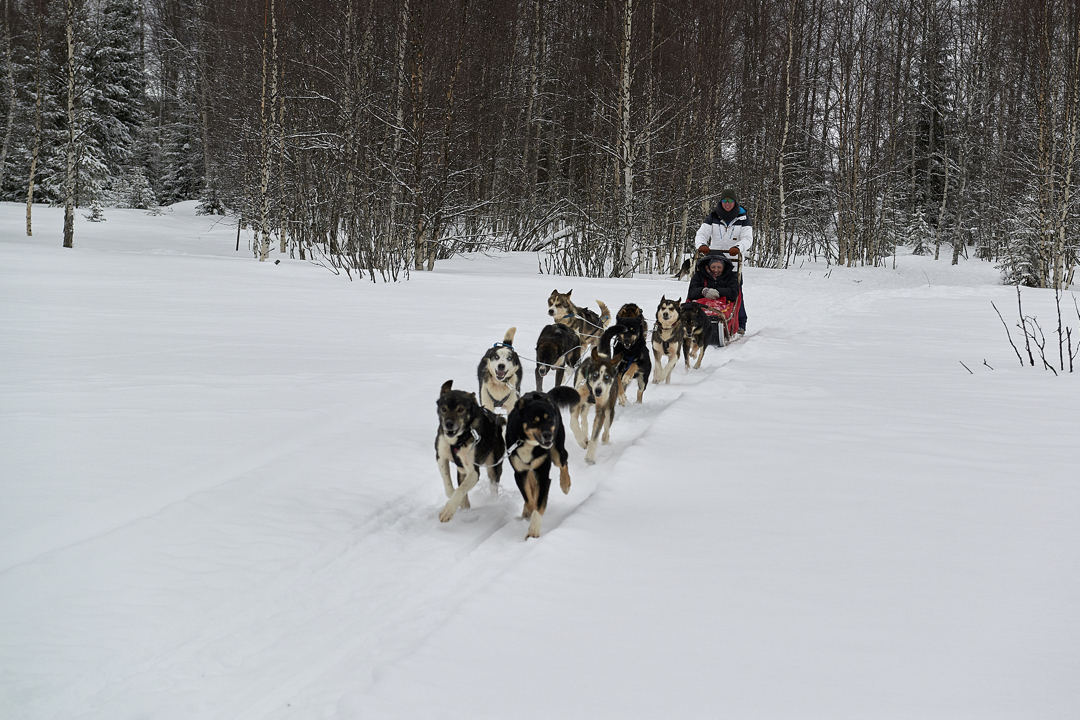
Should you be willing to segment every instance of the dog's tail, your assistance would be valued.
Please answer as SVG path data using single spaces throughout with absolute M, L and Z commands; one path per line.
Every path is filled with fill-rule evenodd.
M 554 404 L 555 403 L 557 407 L 565 409 L 573 409 L 580 401 L 581 397 L 576 389 L 568 386 L 557 386 L 547 393 Z
M 618 322 L 616 324 L 606 329 L 601 336 L 599 344 L 601 353 L 609 357 L 611 356 L 611 338 L 619 334 L 619 332 L 623 329 Z
M 610 311 L 606 305 L 601 301 L 597 300 L 597 304 L 602 312 L 600 318 L 600 327 L 605 328 L 610 320 L 611 319 L 611 315 Z
M 504 345 L 512 347 L 514 338 L 516 333 L 516 327 L 510 327 L 506 332 L 504 336 L 503 343 Z

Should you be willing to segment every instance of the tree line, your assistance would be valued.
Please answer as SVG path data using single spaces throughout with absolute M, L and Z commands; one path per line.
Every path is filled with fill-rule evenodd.
M 99 203 L 142 208 L 197 198 L 204 212 L 232 212 L 255 231 L 254 255 L 264 260 L 273 247 L 360 277 L 398 279 L 462 250 L 540 250 L 544 271 L 592 276 L 671 271 L 691 247 L 694 231 L 722 187 L 737 187 L 756 225 L 753 264 L 779 268 L 806 254 L 846 265 L 887 263 L 899 244 L 952 261 L 969 254 L 999 263 L 1007 282 L 1062 289 L 1073 282 L 1080 215 L 1074 189 L 1080 167 L 1080 0 L 436 0 L 3 0 L 1 198 L 27 202 L 27 232 L 34 202 L 64 203 L 68 210 Z

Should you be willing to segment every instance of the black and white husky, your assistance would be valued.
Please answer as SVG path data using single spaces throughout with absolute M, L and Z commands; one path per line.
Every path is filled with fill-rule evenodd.
M 683 343 L 684 330 L 680 315 L 681 297 L 673 300 L 662 297 L 656 311 L 656 321 L 654 325 L 651 340 L 654 359 L 654 383 L 663 382 L 670 383 L 671 372 L 678 360 Z M 668 361 L 666 367 L 662 362 L 665 357 Z
M 514 407 L 519 396 L 522 377 L 522 367 L 519 357 L 512 344 L 517 328 L 512 326 L 506 333 L 502 342 L 496 344 L 485 353 L 478 366 L 479 396 L 480 403 L 484 408 L 494 411 L 499 408 L 507 412 Z
M 601 353 L 595 347 L 576 369 L 574 382 L 580 398 L 579 402 L 572 408 L 570 424 L 573 433 L 580 446 L 586 450 L 585 461 L 590 465 L 595 463 L 598 440 L 604 444 L 609 443 L 609 431 L 614 418 L 617 399 L 622 392 L 622 374 L 619 367 L 622 357 L 617 355 L 613 358 Z M 595 412 L 591 436 L 588 432 L 588 416 L 590 408 Z M 636 372 L 636 364 L 632 364 L 627 373 Z
M 435 442 L 436 457 L 448 500 L 439 514 L 440 522 L 448 522 L 460 507 L 469 508 L 468 492 L 474 487 L 479 479 L 479 467 L 486 467 L 490 481 L 497 484 L 500 480 L 505 449 L 501 419 L 479 405 L 473 393 L 452 389 L 452 379 L 442 385 L 437 404 L 439 426 Z M 454 488 L 450 472 L 451 463 L 457 467 L 458 488 Z

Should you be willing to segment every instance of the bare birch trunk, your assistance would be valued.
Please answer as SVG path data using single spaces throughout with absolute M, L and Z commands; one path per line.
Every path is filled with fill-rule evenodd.
M 66 0 L 66 26 L 65 30 L 67 51 L 67 99 L 68 142 L 66 152 L 65 199 L 65 210 L 63 240 L 63 248 L 73 248 L 74 220 L 75 160 L 75 141 L 76 135 L 74 106 L 75 88 L 75 63 L 74 30 L 75 15 L 74 0 Z
M 392 154 L 388 161 L 391 168 L 397 168 L 402 144 L 402 132 L 404 125 L 404 106 L 407 74 L 406 63 L 406 56 L 411 17 L 410 0 L 403 0 L 398 41 L 396 70 L 398 79 L 395 102 L 395 121 L 393 131 Z M 391 252 L 398 252 L 399 245 L 403 245 L 396 228 L 396 220 L 397 208 L 400 202 L 401 184 L 397 177 L 392 177 L 390 199 L 386 221 L 387 225 L 386 235 L 390 240 Z
M 949 184 L 951 161 L 950 163 L 948 140 L 946 137 L 943 142 L 944 147 L 943 150 L 945 169 L 945 174 L 943 184 L 942 198 L 935 228 L 935 260 L 939 260 L 941 230 L 944 220 L 947 204 L 949 192 Z
M 619 156 L 621 191 L 619 218 L 619 241 L 621 245 L 621 258 L 615 270 L 615 276 L 628 276 L 633 270 L 634 245 L 632 240 L 634 163 L 630 124 L 631 96 L 631 74 L 630 57 L 633 23 L 633 0 L 624 0 L 624 14 L 621 38 L 619 100 Z
M 43 32 L 41 15 L 39 11 L 37 15 L 35 56 L 35 113 L 34 134 L 32 144 L 27 196 L 26 217 L 26 236 L 32 236 L 32 208 L 35 183 L 36 167 L 40 149 L 42 130 L 42 56 L 42 36 Z
M 354 123 L 356 119 L 353 97 L 353 88 L 356 52 L 353 39 L 354 21 L 354 0 L 347 0 L 346 7 L 344 37 L 345 73 L 342 102 L 342 110 L 345 140 L 345 212 L 346 254 L 359 266 L 357 238 L 355 174 L 356 152 Z
M 1061 209 L 1057 224 L 1053 256 L 1053 286 L 1055 290 L 1063 290 L 1071 285 L 1076 258 L 1069 259 L 1066 255 L 1066 233 L 1077 147 L 1080 128 L 1080 56 L 1080 38 L 1074 38 L 1073 42 L 1076 47 L 1071 74 L 1073 86 L 1072 97 L 1068 99 L 1066 108 L 1068 133 L 1068 153 L 1063 163 L 1066 169 L 1066 173 L 1062 187 Z
M 791 69 L 794 51 L 794 26 L 795 0 L 790 0 L 788 8 L 788 51 L 785 66 L 785 99 L 783 127 L 778 157 L 779 228 L 778 255 L 777 260 L 783 259 L 783 266 L 787 268 L 788 258 L 786 219 L 786 201 L 784 175 L 786 146 L 790 125 L 791 85 Z
M 414 38 L 414 58 L 411 82 L 413 101 L 413 133 L 414 139 L 413 156 L 412 189 L 414 215 L 413 220 L 413 252 L 414 268 L 419 271 L 423 270 L 428 231 L 423 183 L 425 139 L 424 94 L 424 67 L 425 59 L 423 43 L 424 39 L 423 14 L 418 7 L 417 17 L 413 20 Z
M 276 0 L 266 0 L 264 14 L 263 70 L 261 108 L 261 152 L 262 162 L 260 186 L 260 225 L 259 258 L 260 262 L 265 261 L 269 256 L 271 242 L 270 233 L 270 202 L 269 187 L 272 170 L 272 139 L 276 123 L 278 85 L 277 80 L 277 47 Z M 265 8 L 268 8 L 269 32 L 269 41 L 267 37 Z M 268 49 L 271 55 L 268 60 Z
M 275 85 L 275 93 L 278 105 L 276 122 L 279 148 L 278 173 L 279 183 L 278 187 L 279 207 L 279 251 L 282 255 L 287 252 L 287 243 L 288 237 L 285 207 L 286 196 L 285 191 L 285 101 L 284 82 L 285 60 L 284 53 L 279 57 L 277 42 L 277 32 L 274 36 L 275 74 L 279 78 Z M 285 0 L 282 0 L 284 18 L 284 6 Z
M 1053 240 L 1053 205 L 1056 152 L 1056 134 L 1054 126 L 1054 71 L 1052 53 L 1052 37 L 1053 28 L 1051 3 L 1045 3 L 1042 9 L 1039 55 L 1039 83 L 1036 100 L 1038 131 L 1038 204 L 1039 232 L 1037 244 L 1037 287 L 1048 287 L 1051 261 L 1050 246 Z
M 199 84 L 199 108 L 202 144 L 204 183 L 204 194 L 203 201 L 208 202 L 211 198 L 211 183 L 209 133 L 209 109 L 208 90 L 207 54 L 205 37 L 206 15 L 205 0 L 197 0 L 196 7 L 196 14 L 198 26 L 197 33 L 199 49 L 198 62 Z

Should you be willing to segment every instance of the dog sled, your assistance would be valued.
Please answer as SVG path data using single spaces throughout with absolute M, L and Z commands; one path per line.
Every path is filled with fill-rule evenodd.
M 739 317 L 742 301 L 742 252 L 736 257 L 729 257 L 725 255 L 734 265 L 738 275 L 740 290 L 737 297 L 734 301 L 725 298 L 713 299 L 702 298 L 693 301 L 703 307 L 713 326 L 713 332 L 710 344 L 725 346 L 738 337 Z
M 742 296 L 741 291 L 734 302 L 725 298 L 713 299 L 700 299 L 692 301 L 702 306 L 713 327 L 711 340 L 710 344 L 714 344 L 724 347 L 737 337 L 739 310 L 741 306 Z

